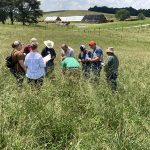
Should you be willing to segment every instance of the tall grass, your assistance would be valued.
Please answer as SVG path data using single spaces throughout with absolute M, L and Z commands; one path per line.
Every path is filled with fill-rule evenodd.
M 148 150 L 150 146 L 150 100 L 150 82 L 149 78 L 150 66 L 150 58 L 149 46 L 150 48 L 149 36 L 150 28 L 144 28 L 140 34 L 133 29 L 124 32 L 120 31 L 115 31 L 111 33 L 111 37 L 108 36 L 110 31 L 101 32 L 101 35 L 81 32 L 74 32 L 72 28 L 68 29 L 52 25 L 47 28 L 41 27 L 23 27 L 18 25 L 14 26 L 6 25 L 7 26 L 0 25 L 1 34 L 0 35 L 1 46 L 0 55 L 1 68 L 0 77 L 0 102 L 1 106 L 0 113 L 1 114 L 0 121 L 1 130 L 0 149 L 6 149 L 19 150 L 23 149 L 32 150 L 43 150 L 47 149 L 51 150 L 60 149 L 72 150 L 76 149 L 93 150 L 135 150 Z M 75 49 L 77 56 L 80 43 L 81 44 L 86 44 L 93 39 L 104 49 L 113 45 L 120 60 L 119 76 L 118 83 L 118 93 L 113 94 L 110 90 L 105 81 L 105 76 L 103 70 L 102 70 L 99 84 L 94 84 L 82 79 L 66 79 L 61 75 L 60 64 L 60 47 L 62 43 L 66 43 Z M 55 48 L 57 52 L 57 56 L 55 70 L 55 79 L 46 78 L 41 91 L 32 91 L 25 80 L 24 85 L 22 89 L 18 89 L 16 85 L 15 80 L 4 65 L 4 58 L 10 53 L 11 49 L 10 45 L 14 40 L 19 39 L 27 44 L 32 37 L 36 37 L 38 39 L 40 44 L 39 51 L 43 48 L 43 41 L 49 39 L 55 41 Z M 124 39 L 117 38 L 121 33 Z M 136 39 L 138 36 L 139 42 Z

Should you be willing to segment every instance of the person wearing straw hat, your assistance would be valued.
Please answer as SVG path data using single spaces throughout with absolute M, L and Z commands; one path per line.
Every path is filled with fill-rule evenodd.
M 105 65 L 104 70 L 106 73 L 106 79 L 108 83 L 111 87 L 112 90 L 115 91 L 117 90 L 117 84 L 116 79 L 117 81 L 118 73 L 119 61 L 117 57 L 114 53 L 114 49 L 113 47 L 109 47 L 106 51 L 107 55 L 108 55 Z
M 31 50 L 32 46 L 32 45 L 37 44 L 38 44 L 38 40 L 35 38 L 31 38 L 30 43 L 31 44 L 26 45 L 24 48 L 24 53 L 23 51 L 24 55 L 27 55 L 32 49 Z
M 49 40 L 45 41 L 44 42 L 45 48 L 43 49 L 41 53 L 42 57 L 45 57 L 49 55 L 51 59 L 50 60 L 46 62 L 46 66 L 45 70 L 46 72 L 46 76 L 50 74 L 51 73 L 53 73 L 54 69 L 54 60 L 56 57 L 56 53 L 53 47 L 54 47 L 54 42 Z

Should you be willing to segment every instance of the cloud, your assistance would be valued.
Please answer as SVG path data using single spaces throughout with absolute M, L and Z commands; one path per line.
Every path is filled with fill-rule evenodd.
M 146 9 L 150 9 L 150 0 L 118 0 L 40 0 L 41 2 L 41 7 L 44 11 L 48 11 L 63 10 L 86 10 L 90 7 L 92 7 L 96 5 L 99 6 L 117 7 L 129 7 L 131 6 L 138 9 L 142 8 Z

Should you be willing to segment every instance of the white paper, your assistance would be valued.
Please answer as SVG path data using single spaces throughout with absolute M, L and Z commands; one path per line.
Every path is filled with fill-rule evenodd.
M 49 54 L 43 58 L 44 60 L 44 62 L 49 62 L 47 61 L 51 60 L 51 55 Z
M 105 63 L 101 63 L 102 66 L 105 66 Z

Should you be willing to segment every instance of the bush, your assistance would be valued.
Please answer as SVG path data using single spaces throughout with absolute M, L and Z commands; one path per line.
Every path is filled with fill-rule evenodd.
M 139 21 L 140 20 L 144 20 L 145 18 L 144 14 L 143 13 L 139 13 L 138 16 Z
M 129 11 L 125 9 L 122 9 L 118 11 L 117 12 L 115 16 L 116 18 L 117 19 L 121 21 L 123 21 L 129 18 L 130 16 L 130 15 Z

